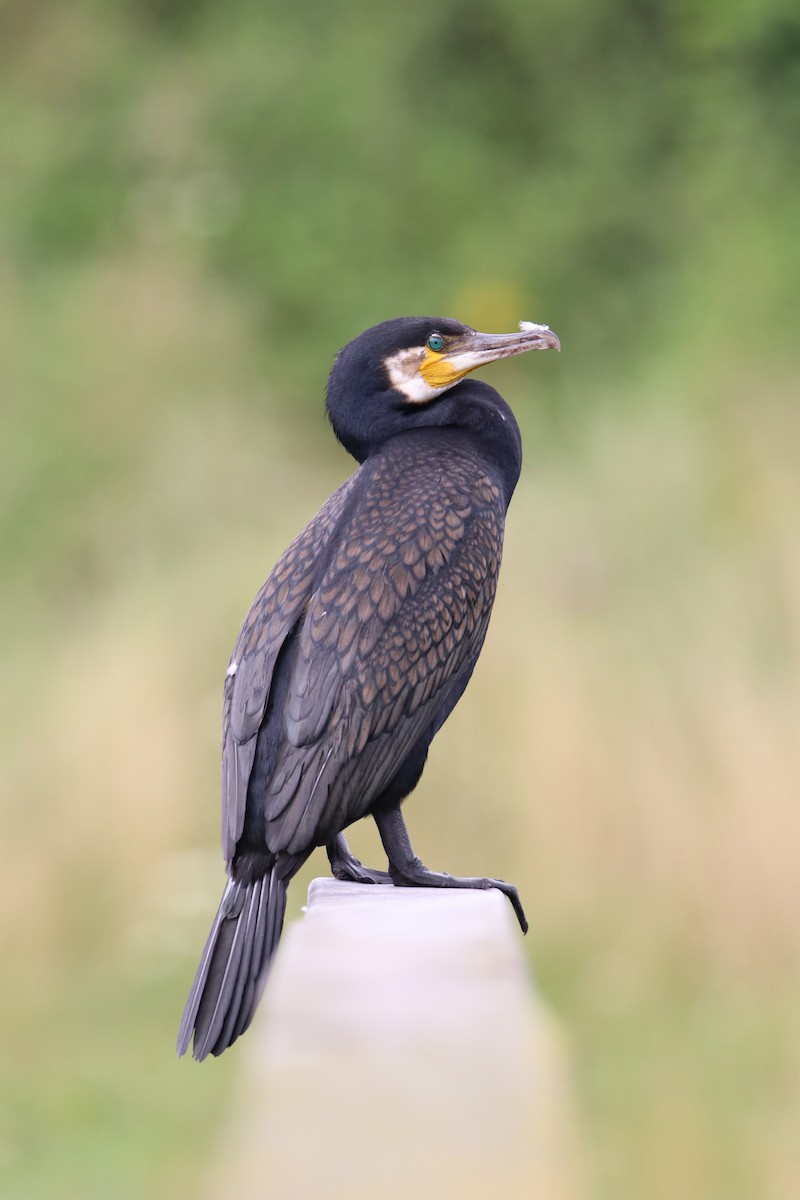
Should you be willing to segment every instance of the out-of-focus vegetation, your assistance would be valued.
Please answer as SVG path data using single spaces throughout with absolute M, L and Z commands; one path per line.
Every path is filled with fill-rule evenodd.
M 552 323 L 565 351 L 496 367 L 490 376 L 516 407 L 526 440 L 526 472 L 511 513 L 500 601 L 481 666 L 459 713 L 441 735 L 408 816 L 420 854 L 434 866 L 514 877 L 532 916 L 531 952 L 542 984 L 571 1036 L 592 1190 L 604 1200 L 794 1200 L 800 1185 L 800 909 L 796 876 L 800 827 L 800 546 L 799 533 L 800 19 L 787 0 L 690 4 L 427 0 L 382 8 L 357 0 L 321 6 L 148 0 L 19 1 L 1 6 L 0 366 L 4 404 L 0 447 L 3 859 L 0 887 L 3 948 L 1 1191 L 10 1197 L 196 1197 L 236 1069 L 236 1052 L 201 1070 L 171 1057 L 177 1019 L 222 879 L 215 847 L 220 679 L 239 620 L 276 555 L 350 468 L 320 418 L 324 375 L 337 347 L 371 322 L 425 310 L 501 330 L 524 318 Z M 359 828 L 355 845 L 377 860 L 374 839 Z

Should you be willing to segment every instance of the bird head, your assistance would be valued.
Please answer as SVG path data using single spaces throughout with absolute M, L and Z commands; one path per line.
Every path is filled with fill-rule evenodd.
M 359 460 L 388 437 L 411 427 L 448 424 L 445 413 L 439 410 L 440 399 L 476 369 L 489 363 L 537 349 L 561 349 L 558 337 L 546 326 L 521 321 L 518 333 L 484 334 L 450 318 L 410 317 L 394 319 L 370 328 L 346 345 L 337 355 L 328 381 L 327 408 L 335 432 L 347 449 Z
M 435 399 L 479 367 L 499 359 L 514 356 L 535 349 L 560 348 L 559 338 L 547 327 L 523 322 L 519 332 L 507 334 L 483 334 L 450 320 L 433 320 L 420 322 L 425 327 L 418 329 L 410 345 L 391 350 L 383 359 L 383 367 L 392 388 L 402 395 L 408 404 L 425 404 Z

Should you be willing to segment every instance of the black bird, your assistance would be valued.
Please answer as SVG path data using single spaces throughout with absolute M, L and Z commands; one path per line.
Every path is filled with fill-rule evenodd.
M 535 349 L 560 348 L 558 338 L 545 326 L 521 323 L 519 333 L 486 336 L 449 318 L 398 318 L 368 329 L 338 353 L 327 384 L 327 410 L 335 435 L 361 466 L 331 497 L 279 560 L 257 596 L 238 637 L 226 676 L 223 701 L 222 842 L 229 878 L 187 1001 L 178 1037 L 178 1054 L 184 1054 L 194 1034 L 194 1058 L 220 1054 L 242 1034 L 252 1019 L 282 927 L 288 883 L 316 847 L 325 845 L 335 877 L 365 883 L 486 889 L 497 888 L 508 896 L 524 931 L 528 928 L 516 888 L 500 879 L 456 877 L 428 870 L 412 851 L 400 806 L 421 777 L 430 743 L 463 693 L 480 654 L 495 596 L 507 509 L 521 468 L 521 437 L 511 409 L 493 388 L 465 376 L 482 364 Z M 351 854 L 342 830 L 368 813 L 374 817 L 388 858 L 389 873 L 368 870 Z

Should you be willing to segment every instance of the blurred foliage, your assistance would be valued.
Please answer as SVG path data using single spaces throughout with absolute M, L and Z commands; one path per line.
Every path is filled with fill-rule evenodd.
M 179 4 L 84 0 L 68 9 L 34 3 L 5 9 L 5 101 L 19 116 L 8 133 L 5 226 L 12 259 L 35 278 L 54 266 L 151 240 L 180 249 L 248 290 L 273 359 L 293 364 L 283 375 L 306 396 L 334 348 L 373 319 L 406 310 L 439 312 L 464 289 L 502 278 L 526 312 L 543 307 L 581 354 L 571 371 L 601 364 L 616 374 L 673 339 L 725 332 L 726 348 L 740 347 L 743 304 L 758 336 L 791 345 L 795 322 L 786 301 L 797 273 L 796 190 L 800 173 L 800 18 L 787 0 L 720 6 L 619 0 L 599 7 L 571 0 L 552 13 L 512 0 L 488 7 L 473 0 L 427 0 L 377 14 L 358 1 L 320 6 Z M 694 293 L 709 281 L 715 312 L 699 313 Z M 747 247 L 746 272 L 738 232 L 757 229 L 760 245 Z
M 14 848 L 0 881 L 0 924 L 15 980 L 0 999 L 5 1089 L 0 1161 L 10 1196 L 195 1196 L 237 1056 L 198 1072 L 171 1061 L 173 1031 L 221 877 L 217 859 L 186 848 L 215 846 L 219 677 L 239 620 L 269 565 L 349 468 L 321 419 L 324 375 L 337 348 L 365 326 L 395 314 L 430 311 L 499 330 L 526 318 L 551 323 L 565 352 L 498 366 L 490 377 L 515 404 L 526 441 L 526 471 L 511 514 L 503 584 L 486 654 L 459 715 L 443 732 L 410 817 L 420 852 L 433 866 L 514 876 L 531 902 L 536 967 L 573 1040 L 591 1176 L 599 1197 L 795 1200 L 800 1092 L 796 877 L 800 636 L 797 292 L 800 258 L 800 16 L 789 0 L 530 4 L 522 0 L 427 0 L 380 8 L 355 0 L 312 6 L 176 0 L 8 0 L 0 5 L 0 275 L 3 436 L 0 440 L 2 814 Z

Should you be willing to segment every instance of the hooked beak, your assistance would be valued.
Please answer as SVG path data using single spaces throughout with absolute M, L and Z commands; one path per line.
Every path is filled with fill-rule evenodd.
M 559 339 L 547 326 L 521 321 L 519 333 L 506 334 L 484 334 L 470 330 L 457 337 L 448 339 L 447 348 L 440 351 L 431 349 L 427 344 L 414 354 L 413 372 L 409 375 L 405 353 L 387 361 L 391 383 L 413 404 L 429 402 L 457 383 L 472 371 L 488 363 L 538 349 L 560 349 Z M 415 355 L 421 352 L 421 361 Z
M 460 375 L 465 374 L 480 366 L 500 359 L 518 355 L 532 350 L 553 349 L 560 351 L 560 339 L 547 326 L 521 321 L 519 333 L 498 334 L 470 333 L 460 340 L 445 356 L 452 369 Z
M 520 332 L 507 334 L 487 334 L 471 331 L 452 341 L 445 352 L 435 352 L 426 347 L 419 369 L 426 390 L 422 396 L 414 398 L 414 402 L 427 401 L 457 383 L 473 370 L 497 360 L 539 349 L 560 349 L 559 339 L 547 326 L 526 322 L 520 322 Z

